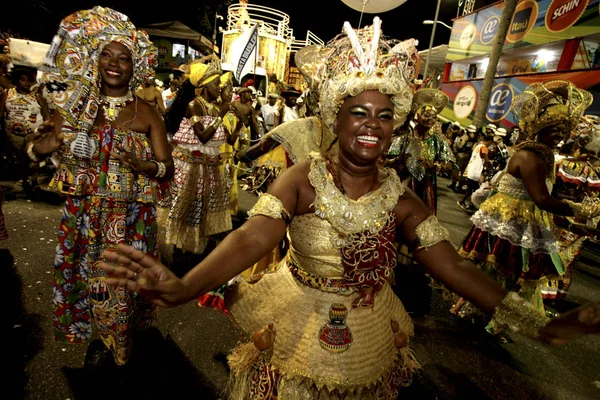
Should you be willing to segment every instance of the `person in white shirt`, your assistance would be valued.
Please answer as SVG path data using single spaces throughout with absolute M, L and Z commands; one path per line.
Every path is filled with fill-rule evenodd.
M 283 97 L 285 101 L 282 112 L 281 111 L 282 117 L 282 122 L 286 122 L 300 118 L 299 115 L 296 103 L 297 100 L 300 95 L 300 93 L 296 91 L 292 88 L 282 92 L 280 97 Z
M 279 95 L 275 93 L 268 94 L 268 103 L 261 106 L 261 114 L 264 122 L 265 128 L 265 132 L 268 132 L 279 124 L 280 114 L 276 103 L 279 98 Z

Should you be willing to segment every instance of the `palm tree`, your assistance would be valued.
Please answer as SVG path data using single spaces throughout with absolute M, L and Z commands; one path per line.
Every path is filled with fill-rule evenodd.
M 485 125 L 485 116 L 490 96 L 491 91 L 493 87 L 498 63 L 501 55 L 511 21 L 517 5 L 518 0 L 505 0 L 504 5 L 496 35 L 490 55 L 489 61 L 480 93 L 479 101 L 476 110 L 473 123 L 478 127 Z

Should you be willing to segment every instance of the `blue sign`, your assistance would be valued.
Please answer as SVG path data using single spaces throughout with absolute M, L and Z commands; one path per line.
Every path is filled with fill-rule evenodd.
M 496 35 L 498 28 L 500 20 L 499 16 L 492 16 L 485 22 L 481 30 L 481 35 L 480 40 L 482 44 L 487 44 L 491 43 L 494 39 Z
M 492 122 L 498 122 L 502 120 L 507 116 L 511 109 L 512 101 L 514 97 L 514 92 L 511 86 L 505 83 L 502 83 L 495 86 L 492 90 L 490 96 L 486 113 L 487 119 Z

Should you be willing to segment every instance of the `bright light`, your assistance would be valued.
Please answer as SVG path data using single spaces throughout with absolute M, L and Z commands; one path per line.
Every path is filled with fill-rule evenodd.
M 216 14 L 216 19 L 224 20 L 224 17 L 218 14 Z
M 438 24 L 442 25 L 451 30 L 452 30 L 452 27 L 449 25 L 443 22 L 438 20 L 437 22 L 432 20 L 425 20 L 421 22 L 425 25 L 433 25 L 437 23 Z
M 547 50 L 541 49 L 543 50 L 539 50 L 536 54 L 538 57 L 544 60 L 547 60 L 552 58 L 554 54 L 554 52 Z
M 480 64 L 480 68 L 483 70 L 487 70 L 487 68 L 489 64 L 489 58 L 485 58 L 487 59 L 482 60 Z

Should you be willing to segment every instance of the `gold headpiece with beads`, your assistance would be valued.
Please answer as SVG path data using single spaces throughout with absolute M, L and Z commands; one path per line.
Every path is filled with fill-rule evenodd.
M 415 70 L 416 50 L 413 39 L 402 42 L 392 39 L 387 40 L 382 37 L 381 20 L 375 16 L 372 25 L 354 31 L 348 22 L 344 23 L 343 32 L 324 46 L 314 45 L 305 47 L 297 52 L 295 58 L 296 64 L 308 83 L 312 94 L 318 99 L 318 107 L 314 110 L 328 127 L 331 128 L 341 105 L 346 97 L 358 95 L 367 90 L 376 90 L 383 94 L 389 95 L 394 105 L 394 127 L 400 126 L 409 112 L 412 99 L 413 87 L 412 80 Z
M 558 80 L 543 82 L 537 82 L 530 85 L 519 95 L 513 100 L 513 109 L 518 118 L 520 127 L 526 131 L 530 138 L 534 137 L 537 133 L 546 127 L 560 123 L 565 123 L 569 131 L 575 128 L 584 111 L 590 106 L 593 98 L 589 92 L 578 88 L 569 81 Z
M 441 91 L 437 89 L 427 88 L 423 88 L 416 91 L 413 97 L 411 112 L 416 114 L 422 107 L 428 106 L 435 110 L 436 114 L 440 114 L 446 106 L 449 100 L 447 95 Z

